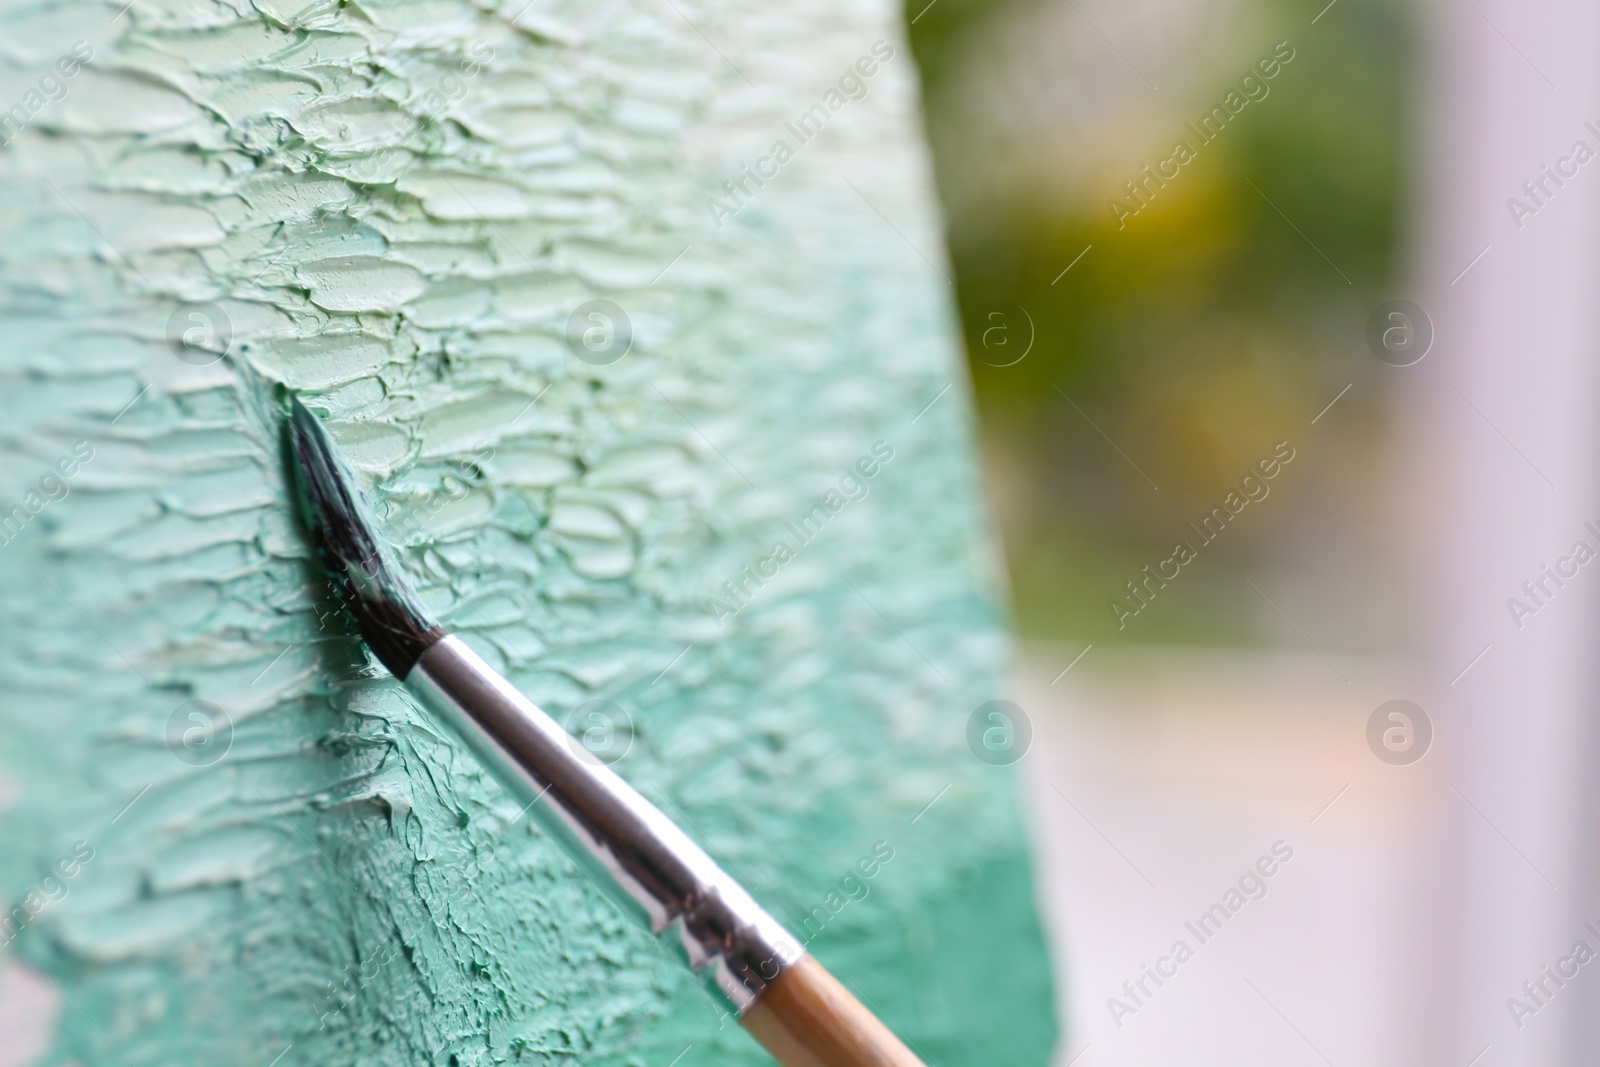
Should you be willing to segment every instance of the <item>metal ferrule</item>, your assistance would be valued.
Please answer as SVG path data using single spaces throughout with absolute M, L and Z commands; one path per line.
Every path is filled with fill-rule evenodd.
M 498 778 L 523 799 L 620 907 L 648 927 L 664 944 L 685 956 L 692 969 L 741 1014 L 783 970 L 803 957 L 804 949 L 670 820 L 452 634 L 425 651 L 405 680 L 434 713 L 447 720 Z

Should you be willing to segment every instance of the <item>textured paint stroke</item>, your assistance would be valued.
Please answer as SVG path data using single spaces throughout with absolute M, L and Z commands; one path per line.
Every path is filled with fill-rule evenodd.
M 46 1062 L 90 1065 L 572 1064 L 762 1063 L 762 1056 L 649 937 L 631 929 L 329 615 L 286 504 L 268 387 L 281 381 L 321 411 L 370 486 L 408 569 L 437 613 L 558 717 L 609 700 L 633 719 L 633 745 L 616 768 L 682 822 L 936 1064 L 1042 1063 L 1053 1039 L 1050 988 L 1011 773 L 973 759 L 963 740 L 970 711 L 997 692 L 1007 653 L 976 485 L 967 402 L 899 15 L 887 3 L 493 0 L 138 0 L 109 4 L 0 1 L 0 264 L 0 597 L 0 896 L 15 905 L 3 963 L 55 1023 Z M 633 349 L 607 367 L 574 359 L 563 336 L 574 307 L 600 297 L 626 309 Z M 879 441 L 894 457 L 836 514 L 827 495 Z M 826 528 L 778 566 L 772 545 L 822 501 Z M 747 163 L 769 172 L 725 213 L 709 208 Z M 168 338 L 207 332 L 229 357 L 208 366 Z M 731 618 L 709 605 L 731 579 L 751 593 Z M 885 850 L 865 888 L 844 876 Z M 872 75 L 843 80 L 882 41 Z

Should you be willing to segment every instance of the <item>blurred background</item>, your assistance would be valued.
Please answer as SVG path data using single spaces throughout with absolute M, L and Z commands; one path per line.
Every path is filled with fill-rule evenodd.
M 1595 840 L 1594 644 L 1600 580 L 1583 581 L 1577 541 L 1600 550 L 1594 427 L 1600 178 L 1583 166 L 1600 144 L 1596 14 L 1578 3 L 1378 0 L 909 0 L 909 20 L 978 408 L 990 489 L 1023 645 L 1016 696 L 1035 733 L 1024 760 L 1062 988 L 1063 1064 L 1589 1064 L 1600 1054 L 1600 977 L 1577 959 L 1600 949 Z M 1257 898 L 1227 893 L 1275 847 L 1291 852 Z M 1228 925 L 1204 940 L 1191 924 L 1220 901 Z
M 1416 21 L 1409 3 L 1343 0 L 1312 28 L 1301 4 L 1277 0 L 1105 3 L 1034 0 L 911 0 L 912 24 L 989 465 L 1013 583 L 1017 623 L 1030 639 L 1253 646 L 1279 639 L 1278 621 L 1242 579 L 1286 582 L 1310 573 L 1339 599 L 1321 607 L 1343 644 L 1387 653 L 1415 639 L 1415 624 L 1362 594 L 1395 578 L 1380 477 L 1386 449 L 1381 409 L 1386 381 L 1362 340 L 1366 313 L 1393 293 L 1402 256 L 1400 207 L 1415 85 Z M 1206 549 L 1206 564 L 1160 592 L 1161 604 L 1121 631 L 1107 605 L 1146 564 L 1168 556 L 1188 521 L 1201 519 L 1280 440 L 1328 460 L 1273 483 L 1274 500 Z M 1110 200 L 1137 207 L 1123 185 L 1171 154 L 1180 139 L 1196 153 L 1134 216 L 1112 212 Z M 1264 88 L 1206 145 L 1191 130 L 1251 74 Z M 1269 80 L 1255 68 L 1283 40 L 1292 58 Z M 1307 423 L 1355 375 L 1338 417 Z

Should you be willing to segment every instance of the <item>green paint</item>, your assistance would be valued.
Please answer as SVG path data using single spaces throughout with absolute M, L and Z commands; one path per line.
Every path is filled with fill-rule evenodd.
M 617 769 L 700 839 L 796 931 L 820 903 L 831 917 L 810 944 L 937 1064 L 1043 1063 L 1052 1040 L 1049 981 L 1011 775 L 966 752 L 967 714 L 998 694 L 1007 652 L 972 457 L 969 407 L 940 259 L 908 58 L 887 5 L 737 5 L 680 16 L 668 6 L 540 3 L 494 7 L 442 1 L 209 5 L 141 0 L 130 9 L 5 2 L 0 100 L 18 99 L 81 38 L 95 55 L 0 153 L 0 504 L 17 504 L 79 440 L 95 453 L 1 551 L 0 896 L 21 902 L 80 840 L 95 854 L 3 951 L 49 977 L 66 997 L 46 1061 L 103 1064 L 307 1064 L 667 1064 L 763 1062 L 683 969 L 616 913 L 329 615 L 287 508 L 275 426 L 260 381 L 283 381 L 326 412 L 430 607 L 558 718 L 596 697 L 626 708 L 638 736 Z M 895 55 L 719 229 L 704 205 L 881 40 Z M 894 454 L 855 499 L 721 621 L 709 603 L 882 441 Z M 628 310 L 633 350 L 609 367 L 575 360 L 563 337 L 573 308 L 599 296 Z M 230 322 L 234 359 L 206 367 L 176 358 L 165 337 L 182 301 L 219 303 Z M 895 855 L 833 916 L 830 896 L 881 840 Z M 205 740 L 214 705 L 232 725 Z

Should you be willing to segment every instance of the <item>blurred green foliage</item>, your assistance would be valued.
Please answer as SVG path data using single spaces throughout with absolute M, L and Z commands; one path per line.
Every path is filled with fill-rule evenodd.
M 1178 137 L 1200 144 L 1177 122 L 1157 153 L 1133 154 L 1085 191 L 1064 196 L 1048 179 L 1007 183 L 951 207 L 946 221 L 990 473 L 1010 568 L 1018 626 L 1025 637 L 1243 644 L 1256 640 L 1254 591 L 1242 580 L 1338 499 L 1314 499 L 1306 459 L 1274 483 L 1280 498 L 1229 529 L 1136 622 L 1120 633 L 1108 604 L 1144 566 L 1170 554 L 1175 541 L 1278 441 L 1288 439 L 1302 455 L 1341 448 L 1340 437 L 1378 433 L 1377 379 L 1361 335 L 1369 309 L 1392 295 L 1401 227 L 1401 181 L 1414 49 L 1409 6 L 1385 0 L 1340 0 L 1312 25 L 1322 4 L 1265 0 L 1249 13 L 1252 37 L 1243 62 L 1215 63 L 1215 80 L 1182 107 L 1196 121 L 1278 40 L 1292 40 L 1296 57 L 1271 84 L 1271 96 L 1245 110 L 1122 229 L 1106 205 L 1143 162 L 1155 163 Z M 1014 56 L 971 56 L 986 24 L 1047 0 L 909 0 L 912 42 L 921 70 L 940 189 L 971 185 L 971 171 L 994 163 L 973 150 L 971 109 L 955 106 L 991 58 L 998 76 Z M 1341 401 L 1340 429 L 1308 423 L 1345 383 L 1362 385 Z M 1130 69 L 1125 95 L 1157 94 Z M 1025 360 L 1013 360 L 1031 332 L 1034 343 Z M 1024 135 L 1004 150 L 1029 152 Z M 1060 102 L 1068 123 L 1079 105 Z

